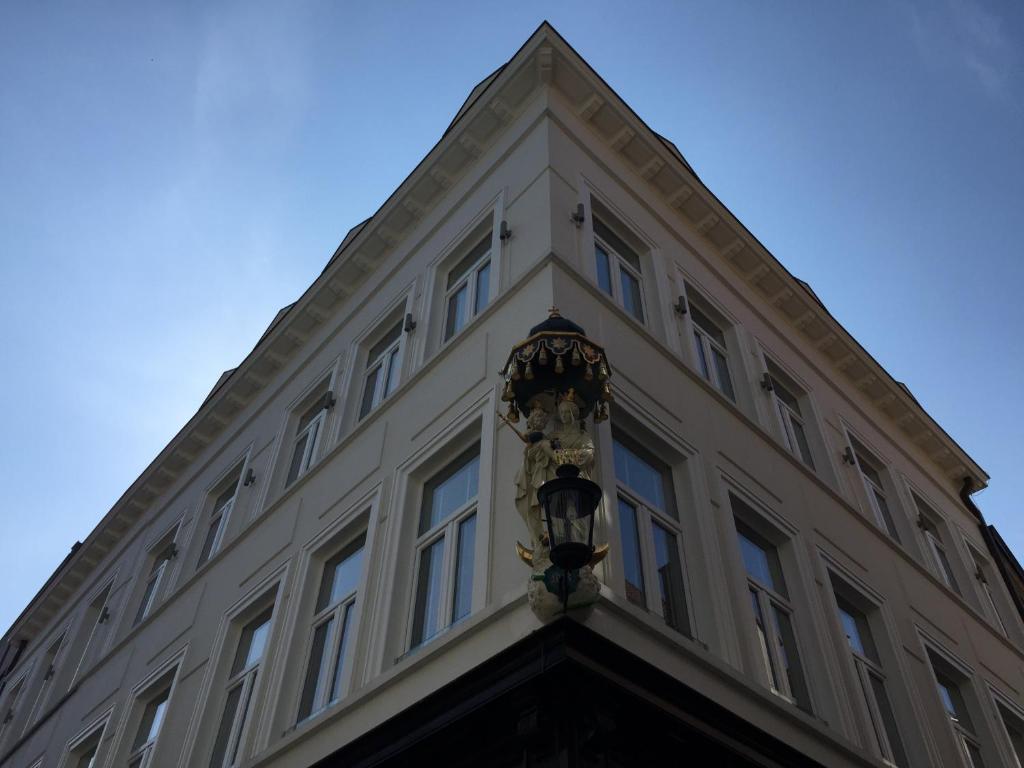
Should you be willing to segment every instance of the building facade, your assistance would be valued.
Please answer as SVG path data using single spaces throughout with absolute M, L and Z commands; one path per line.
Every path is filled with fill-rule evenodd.
M 674 145 L 652 131 L 547 23 L 506 64 L 474 89 L 437 145 L 375 214 L 349 232 L 316 282 L 278 316 L 240 366 L 224 375 L 200 409 L 55 573 L 5 635 L 0 650 L 0 767 L 305 766 L 419 762 L 483 765 L 673 765 L 698 757 L 728 765 L 922 766 L 1020 766 L 1024 760 L 1024 629 L 1017 603 L 1024 580 L 1010 552 L 969 501 L 987 475 L 707 189 Z M 590 426 L 603 494 L 596 534 L 611 550 L 596 569 L 602 593 L 591 614 L 542 625 L 527 605 L 528 574 L 514 547 L 529 534 L 513 503 L 523 444 L 499 419 L 504 357 L 555 305 L 609 352 L 614 398 L 609 420 Z

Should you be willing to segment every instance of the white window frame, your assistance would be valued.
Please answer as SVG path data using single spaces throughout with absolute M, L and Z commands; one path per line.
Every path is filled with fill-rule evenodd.
M 801 400 L 807 401 L 807 393 L 790 381 L 780 366 L 765 355 L 765 375 L 771 386 L 770 396 L 773 403 L 774 416 L 783 436 L 783 444 L 789 452 L 812 471 L 817 472 L 817 468 L 809 434 L 808 419 L 802 412 L 796 410 L 779 395 L 780 390 L 786 392 L 792 399 L 799 410 Z M 797 436 L 798 427 L 804 438 L 802 446 Z
M 127 760 L 128 768 L 150 768 L 153 763 L 153 755 L 165 722 L 170 705 L 174 684 L 173 680 L 167 683 L 166 687 L 161 686 L 158 692 L 152 697 L 147 697 L 142 706 L 142 713 L 136 728 L 136 734 L 132 741 Z M 157 705 L 145 739 L 141 739 L 142 727 L 148 717 L 149 709 L 152 705 L 165 691 L 166 695 L 161 705 Z M 154 732 L 153 722 L 157 724 Z
M 594 259 L 595 281 L 601 293 L 610 296 L 623 311 L 637 322 L 643 325 L 647 324 L 647 307 L 642 270 L 639 270 L 609 242 L 596 231 L 596 222 L 600 221 L 602 226 L 610 231 L 627 245 L 624 238 L 615 231 L 616 227 L 607 223 L 608 216 L 592 212 L 592 227 L 594 243 Z M 626 307 L 621 282 L 621 272 L 624 272 L 637 282 L 639 297 L 639 317 Z M 610 286 L 610 293 L 600 285 L 599 270 L 597 264 L 597 251 L 599 247 L 607 257 Z M 635 253 L 638 261 L 642 260 L 640 253 Z
M 31 665 L 22 673 L 18 679 L 12 681 L 3 691 L 2 710 L 0 710 L 0 747 L 3 747 L 5 740 L 14 729 L 19 711 L 19 705 L 26 694 L 26 690 L 29 674 L 32 669 Z
M 358 420 L 362 420 L 375 410 L 401 383 L 405 333 L 403 329 L 403 321 L 400 317 L 395 323 L 389 323 L 382 339 L 387 337 L 397 325 L 398 333 L 394 340 L 384 348 L 373 358 L 368 358 L 362 377 L 362 384 L 359 405 Z M 371 374 L 376 374 L 373 379 L 373 389 L 370 395 L 369 407 L 364 409 L 367 402 L 367 390 Z
M 177 541 L 177 537 L 181 530 L 181 523 L 176 523 L 170 532 L 158 540 L 157 544 L 149 549 L 147 558 L 148 570 L 144 587 L 141 594 L 141 598 L 132 623 L 133 628 L 146 620 L 155 608 L 161 601 L 166 583 L 170 579 L 171 562 L 179 555 L 179 547 Z
M 310 471 L 317 459 L 327 428 L 328 413 L 334 406 L 336 402 L 334 393 L 331 388 L 332 375 L 321 378 L 299 405 L 292 409 L 294 427 L 286 457 L 284 488 L 289 488 Z M 302 451 L 295 476 L 290 475 L 296 460 L 300 441 L 302 441 Z M 308 422 L 300 428 L 303 418 L 315 411 Z
M 472 246 L 465 248 L 461 257 L 448 269 L 444 271 L 444 292 L 442 302 L 441 333 L 442 345 L 447 344 L 471 324 L 473 319 L 485 310 L 493 300 L 492 290 L 492 271 L 495 266 L 492 259 L 493 247 L 493 226 L 478 238 L 469 237 L 472 241 Z M 449 329 L 449 306 L 451 301 L 464 287 L 466 291 L 466 314 L 463 323 Z M 448 283 L 452 278 L 454 270 L 461 265 L 462 260 L 474 250 L 482 245 L 486 239 L 487 248 L 460 274 L 456 276 L 454 284 L 448 288 Z M 487 300 L 483 306 L 478 306 L 480 273 L 487 268 Z
M 26 730 L 34 723 L 44 710 L 46 702 L 52 690 L 67 653 L 69 641 L 70 626 L 65 626 L 57 635 L 56 639 L 48 644 L 41 659 L 41 664 L 38 675 L 37 689 L 36 697 L 25 721 L 24 730 Z M 52 656 L 48 656 L 55 644 L 57 647 Z
M 115 577 L 111 576 L 90 594 L 88 598 L 88 604 L 85 609 L 85 618 L 91 622 L 75 668 L 69 681 L 69 685 L 73 685 L 85 671 L 87 666 L 94 660 L 90 655 L 102 652 L 102 645 L 96 646 L 97 639 L 102 631 L 100 626 L 105 625 L 109 628 L 112 623 L 111 607 L 111 594 Z M 91 619 L 90 612 L 97 603 L 99 607 Z
M 892 720 L 891 726 L 900 738 L 900 748 L 906 759 L 906 746 L 889 689 L 888 677 L 881 665 L 881 660 L 875 660 L 854 648 L 847 634 L 841 617 L 844 612 L 854 619 L 860 642 L 864 645 L 864 638 L 860 636 L 862 631 L 856 616 L 849 613 L 840 603 L 840 598 L 862 617 L 868 636 L 868 640 L 878 654 L 878 645 L 868 614 L 847 597 L 841 596 L 836 588 L 835 579 L 839 579 L 847 590 L 855 590 L 840 577 L 833 577 L 832 582 L 833 594 L 842 641 L 849 654 L 863 704 L 867 712 L 873 744 L 881 760 L 888 765 L 898 766 L 896 752 L 879 702 L 877 693 L 871 683 L 872 678 L 876 679 L 881 685 Z M 878 610 L 877 604 L 873 609 Z
M 990 580 L 993 568 L 992 564 L 970 542 L 964 539 L 974 566 L 974 578 L 977 583 L 977 587 L 984 614 L 997 630 L 1005 637 L 1009 637 L 1007 625 L 999 608 Z
M 948 723 L 957 746 L 961 764 L 966 768 L 985 768 L 985 761 L 982 747 L 983 741 L 977 730 L 983 715 L 978 707 L 973 708 L 964 695 L 964 691 L 972 689 L 973 671 L 939 646 L 920 635 L 938 703 Z M 940 688 L 949 691 L 949 686 L 939 682 L 940 676 L 949 680 L 964 711 L 955 714 L 949 711 L 941 693 Z M 956 711 L 957 703 L 951 694 L 950 699 L 952 707 Z M 972 755 L 972 748 L 982 760 L 976 762 Z M 936 670 L 936 661 L 947 669 Z M 969 723 L 962 722 L 965 718 Z
M 214 737 L 214 750 L 227 713 L 226 706 L 233 691 L 240 688 L 239 698 L 233 714 L 225 745 L 225 753 L 220 764 L 214 768 L 232 768 L 244 760 L 243 748 L 246 731 L 250 726 L 257 681 L 267 654 L 275 615 L 274 604 L 270 603 L 257 612 L 252 618 L 243 625 L 231 661 L 232 666 L 241 648 L 241 643 L 249 626 L 266 615 L 266 621 L 257 626 L 267 626 L 266 634 L 260 655 L 254 660 L 232 674 L 229 667 L 229 677 L 224 687 L 225 692 L 222 701 L 223 708 Z
M 893 505 L 889 494 L 884 486 L 883 473 L 888 471 L 884 463 L 865 447 L 860 441 L 850 438 L 848 444 L 855 461 L 855 468 L 860 476 L 871 511 L 880 530 L 898 544 L 902 543 Z M 877 483 L 865 470 L 866 465 L 878 478 Z M 885 512 L 880 505 L 879 496 L 885 506 Z
M 917 513 L 916 524 L 921 533 L 929 559 L 930 568 L 943 584 L 958 595 L 962 597 L 962 590 L 956 576 L 950 553 L 942 529 L 946 527 L 945 521 L 940 517 L 938 512 L 914 490 L 910 489 L 913 503 Z
M 83 768 L 82 762 L 89 750 L 94 750 L 90 760 L 84 768 L 97 768 L 101 765 L 100 754 L 104 738 L 112 709 L 112 707 L 91 723 L 69 742 L 61 765 L 65 768 Z
M 742 552 L 741 535 L 767 554 L 769 547 L 774 554 L 780 577 L 784 583 L 794 579 L 785 572 L 779 539 L 788 542 L 791 537 L 764 519 L 753 501 L 736 490 L 729 490 L 729 507 L 733 525 L 734 543 L 743 578 L 742 587 L 743 610 L 755 632 L 754 648 L 758 654 L 762 680 L 774 695 L 808 712 L 815 710 L 804 650 L 801 640 L 792 598 L 779 592 L 771 585 L 763 583 L 747 571 Z M 804 701 L 799 700 L 793 690 L 785 662 L 787 658 L 779 635 L 783 634 L 777 618 L 779 613 L 787 616 L 795 650 L 798 671 L 804 690 Z M 792 584 L 786 584 L 787 592 L 792 588 Z
M 227 528 L 240 491 L 244 466 L 243 462 L 237 465 L 237 478 L 233 469 L 227 474 L 227 481 L 223 481 L 215 487 L 221 489 L 218 494 L 216 490 L 209 495 L 214 497 L 206 530 L 206 534 L 202 538 L 199 560 L 197 567 L 201 567 L 214 558 L 221 549 Z M 232 496 L 218 507 L 218 503 L 228 490 L 232 491 Z M 206 543 L 215 524 L 216 525 L 209 551 L 206 551 Z
M 679 625 L 671 628 L 687 637 L 693 637 L 693 612 L 687 573 L 682 522 L 631 487 L 616 474 L 615 478 L 616 504 L 620 541 L 623 523 L 618 501 L 622 500 L 635 510 L 637 543 L 639 550 L 644 603 L 641 607 L 662 619 L 666 620 L 656 562 L 655 551 L 654 526 L 659 526 L 675 538 L 675 547 L 680 569 L 682 606 L 684 614 Z M 633 446 L 641 443 L 628 435 L 616 430 L 613 434 L 612 452 L 616 450 L 616 443 L 631 452 L 661 475 L 663 493 L 671 493 L 671 498 L 666 498 L 666 504 L 673 504 L 680 515 L 676 485 L 671 467 L 667 465 L 660 467 Z
M 334 548 L 333 554 L 319 562 L 317 588 L 306 649 L 298 689 L 298 709 L 295 720 L 299 724 L 314 718 L 343 699 L 351 684 L 354 649 L 360 609 L 359 592 L 367 562 L 368 533 L 364 528 L 354 535 L 348 536 L 343 545 Z M 327 575 L 327 567 L 336 557 L 352 549 L 340 562 L 359 553 L 361 558 L 361 568 L 352 588 L 317 611 L 316 605 Z M 302 707 L 309 670 L 314 662 L 313 656 L 317 629 L 331 621 L 331 627 L 320 655 L 318 671 L 309 713 L 302 715 Z M 342 664 L 343 672 L 336 689 L 332 691 L 338 663 Z M 341 644 L 345 645 L 344 655 L 340 658 Z
M 692 351 L 696 372 L 734 405 L 739 403 L 735 376 L 728 346 L 717 340 L 711 329 L 704 328 L 694 317 L 694 309 L 712 324 L 725 341 L 726 330 L 713 315 L 720 315 L 687 281 L 684 285 L 687 309 L 684 324 L 688 339 L 687 343 Z M 714 356 L 716 352 L 723 359 L 729 380 L 728 385 L 731 395 L 724 386 Z M 693 301 L 695 293 L 697 300 Z
M 989 689 L 1006 742 L 1009 747 L 1008 752 L 1015 764 L 1014 768 L 1024 768 L 1024 710 L 1007 696 L 998 691 L 990 685 Z M 1020 727 L 1013 728 L 1021 735 L 1021 749 L 1017 750 L 1017 745 L 1010 734 L 1010 727 L 1007 723 L 1006 714 L 1018 721 Z
M 411 608 L 408 619 L 408 628 L 405 648 L 412 651 L 425 646 L 473 613 L 473 592 L 471 584 L 469 613 L 465 616 L 453 619 L 452 615 L 455 605 L 455 594 L 457 587 L 461 525 L 475 515 L 473 547 L 469 556 L 469 564 L 477 575 L 475 551 L 480 532 L 478 512 L 480 503 L 480 476 L 483 454 L 481 443 L 477 440 L 472 446 L 459 452 L 455 459 L 441 467 L 423 484 L 415 522 L 417 532 L 424 512 L 428 485 L 437 477 L 445 474 L 455 466 L 453 474 L 476 457 L 477 463 L 477 495 L 466 501 L 445 518 L 423 533 L 416 536 L 414 547 L 414 560 Z M 424 627 L 422 636 L 417 641 L 415 634 L 419 598 L 421 563 L 425 553 L 440 541 L 444 541 L 440 569 L 439 601 L 437 608 L 437 626 L 432 629 Z

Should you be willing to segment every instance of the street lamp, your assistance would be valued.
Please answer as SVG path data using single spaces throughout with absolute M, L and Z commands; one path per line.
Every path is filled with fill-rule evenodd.
M 537 495 L 546 517 L 549 540 L 551 563 L 569 574 L 578 570 L 590 562 L 594 554 L 593 538 L 594 514 L 602 494 L 601 488 L 595 483 L 580 476 L 580 470 L 575 464 L 566 462 L 557 467 L 555 478 L 538 487 Z

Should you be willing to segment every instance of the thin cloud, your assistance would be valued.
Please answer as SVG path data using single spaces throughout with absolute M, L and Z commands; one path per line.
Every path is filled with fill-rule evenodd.
M 1002 19 L 974 0 L 947 0 L 944 4 L 937 3 L 920 6 L 906 4 L 902 6 L 908 15 L 910 36 L 919 54 L 927 65 L 934 69 L 942 69 L 952 64 L 971 76 L 984 92 L 995 99 L 1008 96 L 1014 64 L 1014 50 L 1006 33 Z

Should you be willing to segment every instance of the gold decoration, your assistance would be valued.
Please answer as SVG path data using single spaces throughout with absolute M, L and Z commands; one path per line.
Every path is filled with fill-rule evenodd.
M 608 379 L 609 375 L 608 369 L 604 361 L 602 360 L 599 366 L 598 371 L 598 381 L 605 381 Z
M 532 363 L 527 362 L 525 369 L 524 376 L 527 381 L 533 380 L 534 376 L 532 367 Z
M 593 380 L 594 375 L 593 373 L 592 366 L 588 363 L 585 370 L 584 379 L 589 382 Z
M 564 371 L 563 356 L 559 354 L 556 358 L 555 367 L 555 372 L 558 374 L 562 374 Z
M 508 421 L 513 423 L 517 423 L 520 419 L 520 414 L 517 406 L 514 400 L 509 402 L 508 411 Z
M 534 551 L 530 549 L 517 540 L 516 543 L 516 552 L 518 557 L 526 564 L 532 568 L 534 561 Z M 604 559 L 610 551 L 610 547 L 608 543 L 603 543 L 595 547 L 592 557 L 588 564 L 590 567 L 594 567 Z
M 511 381 L 506 382 L 502 396 L 502 400 L 506 402 L 514 401 L 515 395 Z
M 546 366 L 548 362 L 548 357 L 547 352 L 545 346 L 541 343 L 538 359 L 539 365 Z
M 613 400 L 613 395 L 609 384 L 605 383 L 602 388 L 601 395 L 602 400 L 607 402 Z
M 521 376 L 518 365 L 514 362 L 509 365 L 510 373 L 509 377 L 512 381 L 516 381 L 520 380 Z
M 574 345 L 572 353 L 571 362 L 573 366 L 579 366 L 582 361 L 580 353 L 578 348 Z
M 571 388 L 558 396 L 557 401 L 559 404 L 566 401 L 576 403 L 576 393 L 575 388 Z

